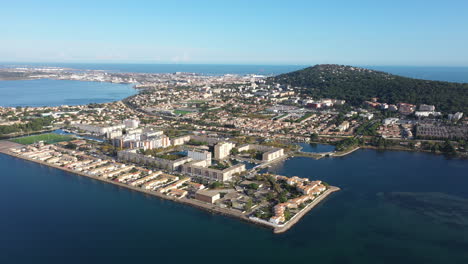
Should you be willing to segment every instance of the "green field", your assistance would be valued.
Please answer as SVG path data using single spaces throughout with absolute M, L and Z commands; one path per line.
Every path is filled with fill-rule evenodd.
M 11 139 L 10 141 L 16 142 L 17 143 L 26 145 L 41 141 L 43 141 L 48 144 L 51 144 L 64 141 L 69 141 L 74 139 L 74 137 L 67 135 L 60 135 L 52 133 L 45 133 L 47 134 L 42 134 L 23 137 Z
M 174 110 L 174 114 L 183 115 L 185 115 L 191 113 L 193 112 L 182 110 Z

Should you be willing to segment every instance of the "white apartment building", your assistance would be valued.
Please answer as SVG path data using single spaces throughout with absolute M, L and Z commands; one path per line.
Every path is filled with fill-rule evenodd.
M 230 142 L 223 142 L 216 144 L 214 148 L 214 153 L 215 159 L 223 159 L 229 156 L 230 155 L 230 151 L 235 147 L 235 144 Z

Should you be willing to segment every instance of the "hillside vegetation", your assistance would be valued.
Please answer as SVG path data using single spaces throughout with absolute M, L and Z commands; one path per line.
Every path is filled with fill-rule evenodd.
M 431 104 L 436 106 L 437 110 L 448 112 L 458 112 L 456 111 L 468 112 L 468 84 L 466 84 L 438 81 L 432 81 L 403 77 L 382 72 L 357 67 L 337 65 L 318 65 L 304 69 L 284 74 L 269 78 L 268 81 L 305 88 L 302 92 L 316 98 L 326 98 L 343 99 L 353 105 L 359 105 L 373 97 L 378 97 L 380 102 L 394 103 L 403 102 L 417 104 Z

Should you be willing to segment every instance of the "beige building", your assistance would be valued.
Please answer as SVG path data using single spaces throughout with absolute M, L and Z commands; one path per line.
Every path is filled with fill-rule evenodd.
M 176 146 L 183 145 L 189 141 L 190 141 L 191 138 L 188 134 L 187 136 L 183 136 L 171 139 L 171 145 Z
M 220 199 L 220 194 L 218 191 L 200 190 L 195 193 L 195 199 L 197 199 L 197 200 L 209 203 L 213 203 L 217 200 Z
M 215 145 L 214 150 L 215 159 L 219 159 L 220 160 L 225 158 L 229 156 L 230 155 L 230 151 L 235 147 L 235 144 L 230 142 L 222 142 Z
M 337 131 L 343 132 L 349 129 L 350 123 L 347 121 L 342 122 L 340 125 L 339 125 L 337 129 L 339 130 Z
M 163 169 L 172 170 L 170 171 L 178 170 L 181 165 L 188 162 L 193 160 L 189 157 L 182 157 L 175 160 L 171 160 L 154 157 L 150 156 L 146 156 L 142 154 L 137 153 L 136 149 L 131 150 L 125 150 L 117 152 L 118 160 L 121 161 L 127 161 L 136 163 L 140 164 L 151 165 L 158 168 Z
M 281 157 L 284 156 L 284 150 L 285 149 L 268 146 L 253 144 L 245 144 L 247 145 L 243 145 L 238 148 L 239 152 L 247 151 L 252 149 L 255 150 L 263 152 L 262 157 L 262 161 L 264 162 L 268 162 Z
M 208 167 L 205 161 L 193 161 L 182 165 L 182 173 L 192 177 L 197 177 L 205 179 L 209 181 L 217 181 L 221 182 L 230 181 L 234 174 L 242 172 L 246 170 L 245 165 L 240 163 L 225 169 L 224 170 L 216 169 Z

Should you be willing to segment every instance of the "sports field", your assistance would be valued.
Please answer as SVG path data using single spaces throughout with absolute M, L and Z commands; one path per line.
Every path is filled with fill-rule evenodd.
M 48 144 L 51 144 L 64 141 L 69 141 L 74 139 L 74 137 L 67 135 L 62 135 L 51 133 L 45 133 L 47 134 L 42 134 L 23 137 L 11 139 L 10 141 L 16 142 L 17 143 L 26 145 L 35 143 L 36 142 L 43 141 Z
M 182 110 L 174 110 L 175 115 L 176 114 L 183 115 L 185 115 L 193 112 Z

